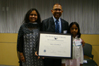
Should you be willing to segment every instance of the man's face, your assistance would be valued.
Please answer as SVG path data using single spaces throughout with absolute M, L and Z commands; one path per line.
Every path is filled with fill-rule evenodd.
M 63 11 L 62 8 L 62 6 L 58 4 L 56 4 L 53 6 L 53 10 L 51 10 L 51 11 L 53 15 L 56 19 L 60 19 L 59 18 L 61 15 Z

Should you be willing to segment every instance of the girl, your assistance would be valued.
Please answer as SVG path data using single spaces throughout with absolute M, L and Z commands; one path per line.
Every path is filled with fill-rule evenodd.
M 26 14 L 24 20 L 24 22 L 21 26 L 18 33 L 17 49 L 18 50 L 20 59 L 22 63 L 22 66 L 43 66 L 42 58 L 41 58 L 37 56 L 35 56 L 35 51 L 37 54 L 37 49 L 38 41 L 39 37 L 38 39 L 40 24 L 41 20 L 39 12 L 34 8 L 30 9 Z
M 82 44 L 82 39 L 80 37 L 81 35 L 79 26 L 77 22 L 72 22 L 69 27 L 68 33 L 71 33 L 73 37 L 73 58 L 71 59 L 66 59 L 66 63 L 65 66 L 82 66 L 83 62 L 83 48 L 81 42 Z

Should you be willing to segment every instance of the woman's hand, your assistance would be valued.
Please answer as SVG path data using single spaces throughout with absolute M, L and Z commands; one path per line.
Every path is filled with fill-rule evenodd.
M 20 60 L 23 62 L 25 62 L 25 58 L 23 54 L 24 53 L 20 53 Z
M 24 56 L 20 56 L 21 61 L 24 62 L 25 62 L 25 57 Z
M 39 56 L 37 54 L 37 50 L 35 53 L 35 56 Z
M 35 56 L 38 56 L 38 59 L 40 59 L 40 56 L 37 55 L 37 50 L 35 53 Z
M 38 56 L 38 59 L 40 59 L 40 56 L 37 55 L 37 50 L 35 53 L 35 56 Z M 44 57 L 41 58 L 44 59 Z

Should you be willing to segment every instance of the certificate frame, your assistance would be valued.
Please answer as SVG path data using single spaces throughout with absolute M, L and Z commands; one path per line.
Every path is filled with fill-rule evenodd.
M 44 32 L 40 32 L 39 35 L 39 39 L 38 52 L 38 56 L 50 58 L 57 58 L 66 59 L 64 58 L 68 59 L 72 59 L 72 45 L 73 47 L 72 43 L 73 45 L 72 40 L 72 35 L 70 34 L 64 34 L 54 33 L 50 33 L 46 32 L 48 33 Z

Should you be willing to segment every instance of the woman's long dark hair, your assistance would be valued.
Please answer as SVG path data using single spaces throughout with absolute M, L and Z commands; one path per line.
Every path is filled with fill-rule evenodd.
M 71 26 L 75 24 L 78 28 L 78 30 L 77 37 L 80 38 L 81 36 L 79 24 L 76 22 L 72 22 L 69 26 L 68 33 L 70 33 L 70 28 L 73 27 Z
M 38 18 L 36 19 L 38 20 L 34 21 L 38 23 L 39 26 L 41 22 L 41 18 L 39 13 L 37 9 L 33 8 L 29 10 L 26 14 L 23 22 L 25 23 L 29 23 L 30 22 L 29 17 L 30 13 L 35 10 L 37 13 Z

